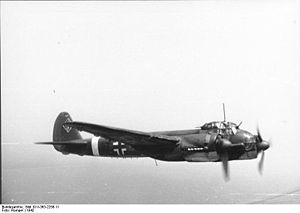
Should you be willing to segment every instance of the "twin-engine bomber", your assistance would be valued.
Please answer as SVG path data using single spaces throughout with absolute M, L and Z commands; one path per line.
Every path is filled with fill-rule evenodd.
M 209 162 L 222 162 L 225 180 L 229 180 L 229 174 L 228 161 L 235 160 L 248 160 L 257 158 L 258 154 L 262 153 L 259 163 L 259 171 L 262 172 L 264 157 L 264 151 L 269 148 L 270 143 L 262 139 L 259 129 L 257 127 L 257 136 L 249 132 L 240 128 L 241 123 L 238 125 L 232 122 L 227 122 L 225 118 L 225 109 L 223 104 L 224 121 L 215 121 L 206 123 L 199 128 L 184 130 L 149 132 L 149 133 L 99 125 L 89 123 L 73 121 L 68 112 L 61 112 L 58 116 L 55 122 L 53 132 L 53 142 L 39 142 L 35 144 L 53 145 L 56 150 L 64 154 L 76 154 L 82 156 L 86 155 L 91 156 L 114 157 L 130 158 L 135 157 L 149 157 L 157 160 L 168 161 Z M 84 131 L 93 134 L 95 137 L 87 139 L 82 138 L 79 131 Z

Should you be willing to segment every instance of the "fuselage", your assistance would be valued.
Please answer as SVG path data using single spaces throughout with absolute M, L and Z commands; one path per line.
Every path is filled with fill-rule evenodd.
M 55 145 L 57 150 L 65 154 L 72 154 L 92 156 L 126 158 L 130 158 L 151 157 L 155 159 L 166 161 L 178 161 L 201 162 L 213 162 L 220 161 L 216 148 L 216 140 L 219 134 L 224 134 L 222 135 L 233 143 L 245 143 L 245 149 L 241 150 L 236 150 L 229 154 L 229 160 L 235 160 L 252 159 L 257 157 L 257 153 L 254 136 L 250 133 L 241 129 L 236 129 L 235 132 L 223 132 L 221 133 L 219 129 L 211 129 L 207 130 L 199 129 L 190 129 L 188 130 L 177 130 L 169 131 L 151 132 L 152 135 L 165 136 L 177 138 L 179 141 L 177 145 L 173 148 L 168 150 L 155 148 L 152 151 L 150 147 L 146 152 L 138 147 L 133 147 L 118 141 L 113 141 L 99 137 L 95 137 L 88 139 L 82 139 L 88 142 L 86 146 L 73 146 Z

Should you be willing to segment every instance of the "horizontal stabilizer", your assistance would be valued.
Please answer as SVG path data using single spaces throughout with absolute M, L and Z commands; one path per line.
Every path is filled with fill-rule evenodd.
M 85 145 L 89 142 L 85 140 L 71 140 L 69 141 L 60 141 L 44 142 L 37 142 L 34 144 L 45 145 Z

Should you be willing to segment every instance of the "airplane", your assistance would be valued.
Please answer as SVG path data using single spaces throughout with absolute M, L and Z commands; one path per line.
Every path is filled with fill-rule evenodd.
M 238 125 L 232 122 L 226 122 L 225 107 L 223 103 L 224 121 L 214 121 L 206 123 L 200 127 L 186 130 L 161 131 L 157 132 L 144 132 L 100 125 L 82 122 L 73 121 L 68 112 L 61 112 L 58 116 L 54 124 L 53 135 L 53 141 L 49 142 L 38 142 L 35 144 L 53 145 L 55 149 L 65 155 L 72 154 L 92 156 L 132 158 L 149 157 L 157 160 L 166 161 L 209 162 L 222 162 L 224 178 L 227 182 L 229 179 L 229 170 L 228 161 L 239 160 L 248 160 L 257 158 L 259 153 L 262 153 L 258 168 L 260 173 L 262 173 L 264 158 L 264 151 L 270 147 L 270 142 L 263 140 L 258 127 L 257 128 L 257 136 L 249 132 L 239 128 L 242 122 Z M 95 137 L 83 139 L 78 131 L 83 131 L 93 134 Z

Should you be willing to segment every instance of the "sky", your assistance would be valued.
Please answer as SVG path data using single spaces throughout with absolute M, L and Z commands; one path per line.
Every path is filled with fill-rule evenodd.
M 300 190 L 300 163 L 298 130 L 300 115 L 300 13 L 300 3 L 296 1 L 192 1 L 158 2 L 1 2 L 1 73 L 2 201 L 8 203 L 232 203 L 248 203 L 274 195 Z M 254 133 L 258 124 L 264 140 L 271 140 L 273 146 L 266 152 L 264 173 L 261 177 L 257 170 L 258 160 L 230 162 L 231 179 L 229 183 L 224 182 L 220 163 L 159 162 L 157 167 L 152 159 L 120 159 L 67 156 L 57 152 L 51 147 L 32 145 L 37 141 L 51 141 L 54 121 L 61 111 L 68 111 L 74 120 L 144 131 L 156 131 L 194 128 L 210 121 L 223 119 L 222 103 L 226 103 L 226 119 L 236 123 L 243 121 L 242 128 Z M 300 203 L 300 194 L 288 198 L 288 202 Z M 92 137 L 88 133 L 83 137 Z

